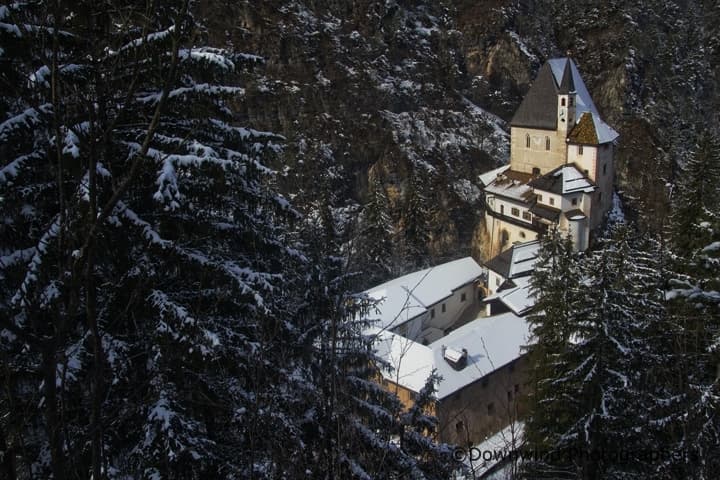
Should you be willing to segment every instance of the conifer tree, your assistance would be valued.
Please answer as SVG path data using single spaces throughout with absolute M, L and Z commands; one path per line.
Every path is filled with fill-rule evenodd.
M 287 239 L 286 219 L 293 215 L 285 200 L 267 188 L 273 174 L 261 161 L 277 149 L 278 136 L 237 126 L 229 105 L 243 94 L 243 88 L 226 82 L 243 64 L 258 62 L 258 57 L 205 46 L 199 41 L 204 34 L 188 2 L 125 3 L 121 6 L 95 2 L 65 3 L 33 2 L 1 7 L 0 14 L 11 27 L 0 29 L 10 39 L 13 70 L 2 79 L 12 87 L 2 91 L 2 200 L 3 204 L 0 320 L 4 361 L 3 391 L 9 392 L 3 411 L 6 451 L 12 452 L 12 478 L 28 471 L 39 477 L 229 478 L 258 476 L 276 459 L 269 456 L 267 431 L 293 433 L 291 426 L 278 420 L 283 414 L 261 405 L 272 405 L 272 385 L 287 384 L 286 372 L 278 368 L 295 331 L 277 316 L 284 298 L 282 283 L 292 281 L 293 264 L 303 261 Z
M 373 303 L 361 296 L 348 294 L 348 284 L 352 284 L 357 274 L 348 270 L 355 263 L 342 256 L 327 253 L 340 251 L 340 238 L 331 234 L 337 228 L 328 228 L 317 222 L 309 221 L 304 224 L 302 237 L 315 239 L 306 249 L 310 257 L 305 272 L 307 282 L 298 316 L 314 361 L 294 377 L 302 382 L 305 402 L 298 402 L 298 416 L 303 419 L 302 449 L 297 450 L 303 462 L 292 462 L 282 474 L 294 478 L 353 478 L 392 479 L 396 478 L 447 479 L 455 464 L 448 446 L 434 443 L 432 434 L 437 430 L 437 420 L 430 413 L 437 377 L 432 376 L 410 410 L 405 412 L 402 404 L 394 393 L 382 388 L 378 381 L 380 361 L 373 350 L 374 338 L 365 334 L 370 324 L 366 319 Z
M 541 239 L 541 247 L 531 281 L 532 292 L 536 300 L 534 311 L 528 316 L 533 340 L 529 350 L 532 388 L 528 398 L 530 412 L 525 421 L 525 443 L 533 450 L 549 454 L 545 459 L 539 458 L 525 465 L 527 474 L 534 478 L 550 472 L 561 475 L 563 471 L 568 478 L 572 477 L 571 467 L 559 445 L 560 438 L 570 427 L 578 411 L 575 394 L 575 385 L 563 379 L 563 374 L 573 368 L 568 365 L 567 351 L 574 334 L 576 306 L 580 277 L 570 238 L 564 238 L 554 229 Z
M 667 389 L 672 392 L 674 401 L 667 407 L 669 437 L 667 442 L 674 450 L 683 453 L 679 457 L 661 464 L 662 472 L 668 475 L 710 479 L 720 466 L 715 453 L 720 443 L 720 427 L 715 417 L 720 406 L 720 325 L 720 282 L 718 278 L 720 243 L 720 199 L 718 183 L 720 168 L 720 146 L 714 133 L 708 131 L 701 134 L 698 144 L 686 167 L 682 170 L 673 200 L 673 225 L 671 241 L 673 247 L 675 276 L 670 280 L 667 296 L 671 303 L 671 331 L 673 336 L 675 375 L 666 382 Z
M 720 209 L 720 141 L 712 131 L 706 130 L 700 134 L 697 144 L 689 156 L 686 163 L 682 166 L 672 199 L 671 236 L 673 247 L 681 254 L 686 251 L 691 251 L 709 244 L 711 224 L 716 224 L 720 222 L 717 213 Z
M 414 269 L 427 267 L 430 238 L 430 218 L 431 210 L 429 206 L 429 189 L 428 174 L 422 171 L 420 167 L 415 166 L 409 176 L 404 198 L 404 208 L 402 221 L 403 227 L 403 235 L 408 257 L 408 264 Z
M 377 174 L 372 174 L 369 189 L 369 199 L 364 208 L 359 221 L 359 234 L 355 241 L 357 245 L 358 267 L 366 273 L 365 280 L 367 285 L 380 283 L 388 279 L 392 270 L 391 266 L 393 251 L 392 233 L 393 233 L 392 221 L 389 214 L 389 203 L 385 189 Z
M 646 457 L 664 439 L 662 429 L 652 427 L 659 424 L 666 412 L 661 406 L 670 397 L 657 379 L 662 378 L 670 352 L 670 341 L 663 328 L 667 324 L 662 298 L 663 267 L 660 262 L 662 256 L 656 244 L 639 242 L 628 227 L 620 225 L 602 247 L 585 259 L 575 258 L 575 275 L 560 274 L 560 282 L 537 281 L 547 278 L 547 253 L 542 253 L 534 281 L 539 293 L 538 304 L 544 314 L 531 316 L 537 341 L 531 348 L 536 383 L 531 414 L 527 419 L 526 436 L 530 446 L 548 455 L 526 465 L 526 474 L 533 478 L 633 478 L 656 466 L 657 458 Z M 551 328 L 550 318 L 562 318 L 562 325 Z M 538 358 L 538 353 L 545 351 L 552 344 L 553 350 Z M 571 253 L 567 250 L 562 257 L 569 258 Z M 548 312 L 560 312 L 549 318 Z

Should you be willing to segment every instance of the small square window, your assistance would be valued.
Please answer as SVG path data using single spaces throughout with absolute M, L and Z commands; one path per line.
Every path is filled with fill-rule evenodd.
M 511 214 L 514 216 L 518 217 L 520 216 L 520 212 L 518 208 L 513 207 L 512 209 L 511 207 Z
M 494 402 L 493 404 L 492 402 L 487 405 L 487 411 L 489 416 L 490 416 L 494 415 L 495 411 Z
M 519 384 L 515 384 L 514 386 L 514 390 L 515 394 L 519 393 L 520 391 L 520 386 Z
M 507 401 L 510 402 L 512 401 L 513 397 L 512 391 L 508 390 L 507 393 Z
M 462 293 L 461 296 L 460 302 L 461 300 L 461 302 L 465 302 L 466 300 L 466 293 Z
M 578 147 L 578 155 L 583 155 L 583 147 L 584 146 L 580 145 Z
M 519 237 L 523 239 L 527 237 L 526 236 L 525 232 L 521 231 L 519 233 Z
M 576 198 L 572 198 L 572 205 L 575 206 L 578 204 L 578 199 Z
M 549 203 L 550 205 L 554 205 L 555 203 L 554 198 L 552 197 L 549 198 Z
M 487 376 L 483 378 L 481 382 L 482 387 L 487 387 L 489 383 L 489 380 Z
M 496 277 L 495 280 L 495 284 L 496 286 L 500 286 L 501 282 L 500 277 Z
M 537 200 L 538 202 L 542 202 L 543 200 L 543 196 L 539 194 L 537 196 Z
M 530 212 L 526 211 L 523 211 L 522 216 L 523 219 L 527 221 L 531 221 L 532 220 L 532 216 Z
M 604 164 L 603 167 L 603 175 L 606 175 L 607 173 L 607 164 Z
M 445 313 L 446 311 L 446 305 L 444 302 L 441 307 L 442 313 Z
M 431 314 L 431 318 L 434 319 L 435 317 L 435 310 L 433 309 L 432 308 L 430 312 Z

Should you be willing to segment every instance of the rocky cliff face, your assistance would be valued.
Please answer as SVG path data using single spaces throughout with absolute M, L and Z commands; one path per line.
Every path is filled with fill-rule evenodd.
M 717 111 L 718 37 L 711 27 L 720 15 L 712 2 L 614 1 L 601 6 L 591 1 L 566 2 L 493 0 L 484 2 L 294 0 L 289 2 L 206 2 L 208 33 L 219 44 L 229 43 L 265 57 L 266 63 L 246 76 L 247 95 L 237 105 L 239 114 L 257 127 L 282 132 L 287 138 L 286 150 L 278 163 L 279 182 L 297 207 L 311 216 L 325 204 L 334 215 L 338 230 L 349 236 L 362 230 L 358 225 L 371 182 L 378 179 L 388 198 L 388 211 L 395 242 L 404 242 L 410 215 L 409 178 L 420 177 L 426 186 L 421 210 L 427 229 L 427 255 L 407 256 L 407 268 L 467 254 L 482 211 L 476 175 L 508 159 L 506 124 L 543 61 L 571 51 L 601 112 L 622 134 L 618 163 L 618 184 L 631 205 L 641 212 L 644 226 L 660 228 L 667 182 L 693 140 L 695 129 L 717 123 L 712 113 Z

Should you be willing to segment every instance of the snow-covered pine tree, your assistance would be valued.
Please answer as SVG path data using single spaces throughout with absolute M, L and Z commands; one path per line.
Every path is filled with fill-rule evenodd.
M 293 283 L 294 267 L 303 258 L 289 246 L 284 222 L 292 213 L 285 200 L 266 187 L 272 175 L 261 160 L 277 149 L 275 135 L 236 126 L 230 103 L 243 96 L 243 88 L 225 83 L 244 64 L 259 58 L 203 45 L 204 34 L 188 2 L 126 2 L 121 5 L 83 1 L 18 3 L 0 7 L 3 41 L 3 82 L 0 125 L 2 222 L 0 274 L 3 375 L 2 431 L 8 477 L 183 478 L 225 478 L 260 477 L 275 459 L 267 447 L 296 433 L 269 399 L 272 386 L 289 383 L 281 366 L 297 335 L 287 318 L 278 315 L 286 296 L 283 285 Z
M 392 272 L 393 239 L 392 241 L 393 226 L 389 211 L 390 207 L 385 188 L 377 172 L 371 171 L 370 175 L 369 196 L 368 201 L 364 207 L 359 222 L 359 233 L 353 241 L 356 245 L 358 268 L 365 272 L 363 280 L 367 286 L 381 283 L 389 278 Z
M 403 238 L 406 248 L 408 271 L 428 266 L 429 245 L 431 240 L 430 233 L 430 221 L 431 209 L 429 205 L 429 173 L 420 166 L 414 165 L 409 175 L 404 195 L 402 219 L 402 226 Z
M 694 478 L 711 478 L 720 468 L 717 453 L 720 443 L 720 424 L 717 420 L 717 412 L 720 406 L 720 281 L 718 276 L 720 243 L 720 144 L 715 133 L 709 130 L 701 134 L 696 148 L 681 173 L 673 200 L 673 224 L 671 242 L 673 246 L 675 277 L 670 280 L 667 295 L 671 305 L 675 376 L 667 382 L 667 389 L 674 394 L 675 401 L 668 406 L 668 429 L 672 432 L 668 444 L 681 455 L 662 464 L 663 471 L 667 476 Z
M 612 235 L 584 263 L 583 297 L 580 302 L 577 350 L 580 355 L 578 367 L 571 373 L 583 381 L 578 394 L 583 402 L 582 413 L 566 436 L 576 443 L 576 448 L 581 454 L 577 462 L 578 474 L 586 478 L 636 478 L 656 469 L 658 459 L 647 455 L 662 447 L 663 429 L 658 427 L 665 412 L 660 406 L 668 397 L 662 383 L 670 353 L 670 339 L 665 330 L 667 320 L 663 303 L 663 285 L 665 269 L 662 263 L 663 256 L 658 243 L 642 239 L 628 226 L 621 224 L 613 229 Z
M 717 213 L 720 209 L 720 140 L 710 129 L 701 133 L 693 150 L 689 155 L 679 174 L 679 178 L 672 197 L 671 232 L 671 240 L 674 248 L 680 255 L 685 256 L 685 252 L 693 251 L 708 244 L 711 224 L 720 222 Z
M 529 449 L 548 454 L 545 458 L 538 458 L 524 464 L 525 476 L 536 478 L 551 474 L 561 478 L 573 478 L 574 473 L 570 461 L 560 445 L 560 438 L 571 426 L 578 413 L 575 384 L 566 379 L 566 373 L 575 366 L 569 363 L 568 352 L 575 337 L 578 291 L 581 279 L 578 267 L 578 257 L 574 252 L 569 238 L 563 238 L 557 230 L 552 229 L 541 239 L 541 247 L 531 281 L 532 292 L 536 299 L 534 311 L 528 316 L 532 334 L 532 341 L 528 348 L 529 352 L 532 387 L 527 399 L 529 412 L 525 420 L 525 441 Z
M 364 334 L 370 324 L 366 319 L 373 303 L 362 296 L 348 294 L 348 286 L 357 283 L 353 277 L 362 274 L 349 271 L 349 266 L 356 264 L 344 256 L 330 254 L 341 251 L 339 238 L 326 235 L 338 228 L 327 228 L 319 218 L 305 223 L 302 237 L 315 239 L 306 249 L 310 258 L 306 265 L 304 293 L 297 316 L 312 362 L 299 369 L 291 376 L 300 388 L 297 416 L 301 418 L 302 440 L 297 457 L 284 464 L 283 478 L 319 478 L 393 479 L 397 478 L 446 479 L 456 465 L 447 446 L 435 444 L 431 439 L 438 422 L 429 412 L 437 377 L 431 377 L 413 408 L 406 413 L 398 398 L 380 385 L 379 361 L 373 349 L 373 338 Z
M 663 266 L 658 245 L 649 241 L 641 242 L 626 225 L 618 225 L 609 240 L 587 258 L 574 257 L 564 269 L 548 270 L 548 243 L 552 241 L 552 235 L 545 241 L 533 282 L 538 294 L 537 313 L 530 317 L 536 340 L 530 350 L 536 385 L 526 426 L 526 438 L 530 447 L 547 454 L 544 459 L 526 464 L 526 475 L 532 478 L 634 478 L 649 470 L 656 471 L 658 459 L 646 456 L 660 448 L 664 433 L 661 423 L 667 412 L 663 407 L 669 396 L 661 380 L 665 378 L 671 343 L 665 327 L 666 318 L 662 298 Z M 566 245 L 560 258 L 572 258 L 570 245 Z M 550 319 L 562 320 L 560 324 L 550 323 Z

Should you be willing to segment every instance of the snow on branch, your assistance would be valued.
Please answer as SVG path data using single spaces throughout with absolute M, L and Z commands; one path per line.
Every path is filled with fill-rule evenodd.
M 181 62 L 197 62 L 206 65 L 211 65 L 216 67 L 223 71 L 232 72 L 235 70 L 235 64 L 229 59 L 227 50 L 209 47 L 204 47 L 200 48 L 180 49 L 178 52 L 178 56 Z
M 151 243 L 158 245 L 163 248 L 167 248 L 172 246 L 172 242 L 161 238 L 158 232 L 153 229 L 149 223 L 141 219 L 137 214 L 121 201 L 120 200 L 116 206 L 119 215 L 127 219 L 134 225 L 142 229 L 143 237 Z
M 51 105 L 49 103 L 39 106 L 37 109 L 32 107 L 26 109 L 22 112 L 9 118 L 0 124 L 0 141 L 5 142 L 9 140 L 11 135 L 24 128 L 30 128 L 34 127 L 40 123 L 40 116 L 52 112 Z
M 1 168 L 0 169 L 0 186 L 10 182 L 12 178 L 19 176 L 19 171 L 28 160 L 38 160 L 42 159 L 42 155 L 38 152 L 32 152 L 32 153 L 19 156 L 13 160 L 7 165 Z
M 37 245 L 33 256 L 28 265 L 25 277 L 20 287 L 11 300 L 12 304 L 19 305 L 23 307 L 27 306 L 26 300 L 30 292 L 31 287 L 38 279 L 38 273 L 43 262 L 44 257 L 48 250 L 48 246 L 53 239 L 56 238 L 60 231 L 60 218 L 58 214 L 47 231 L 43 235 Z
M 74 158 L 79 158 L 80 154 L 81 146 L 80 138 L 78 137 L 78 133 L 87 133 L 89 130 L 89 122 L 85 121 L 77 125 L 73 128 L 62 128 L 65 130 L 64 145 L 62 152 L 64 154 L 69 154 Z
M 171 33 L 175 32 L 175 25 L 171 25 L 170 27 L 164 30 L 150 33 L 143 37 L 137 38 L 131 41 L 119 48 L 118 52 L 123 52 L 130 49 L 135 49 L 141 46 L 152 43 L 156 43 L 164 40 L 169 37 Z
M 187 87 L 180 87 L 170 91 L 168 95 L 168 99 L 178 98 L 185 100 L 191 96 L 198 95 L 213 96 L 224 95 L 243 96 L 245 93 L 245 88 L 209 84 L 208 83 L 194 85 Z M 158 103 L 162 95 L 162 92 L 155 92 L 153 93 L 146 93 L 136 96 L 137 100 L 142 103 L 154 105 Z

